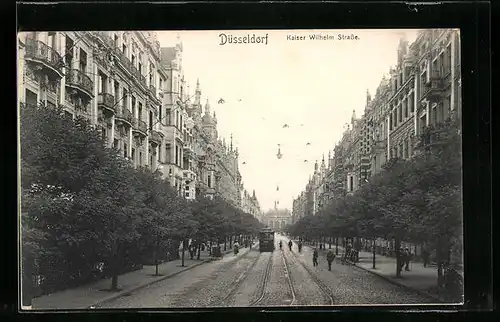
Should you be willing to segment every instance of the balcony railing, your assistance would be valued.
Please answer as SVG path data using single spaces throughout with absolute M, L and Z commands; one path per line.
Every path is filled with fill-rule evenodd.
M 126 108 L 119 108 L 118 110 L 117 108 L 115 119 L 130 124 L 128 125 L 132 125 L 133 121 L 133 116 L 131 112 Z
M 156 87 L 154 85 L 150 84 L 149 88 L 151 92 L 153 95 L 154 96 L 156 97 Z
M 151 130 L 150 133 L 149 140 L 152 144 L 156 145 L 160 145 L 162 140 L 162 136 L 161 136 L 160 132 L 159 132 L 155 130 Z
M 134 131 L 139 132 L 144 135 L 146 135 L 147 131 L 147 126 L 146 122 L 143 121 L 136 118 L 133 118 L 133 127 Z
M 111 48 L 113 48 L 115 44 L 114 43 L 113 39 L 103 31 L 97 31 L 93 33 L 100 38 L 105 44 Z
M 75 87 L 84 93 L 91 98 L 94 96 L 93 93 L 94 84 L 90 77 L 83 72 L 79 70 L 74 69 L 70 69 L 66 75 L 66 84 Z
M 116 47 L 115 48 L 115 53 L 121 65 L 130 72 L 132 71 L 132 65 L 130 61 L 122 51 L 120 48 Z
M 98 105 L 103 107 L 113 112 L 113 113 L 116 112 L 114 96 L 108 93 L 99 93 L 98 96 Z
M 64 67 L 63 59 L 59 53 L 55 50 L 43 42 L 32 38 L 26 38 L 26 49 L 25 58 L 42 63 L 49 67 L 56 72 L 59 77 L 63 77 L 62 67 Z
M 432 76 L 429 81 L 425 86 L 423 89 L 422 95 L 422 99 L 425 99 L 430 101 L 433 102 L 439 101 L 441 97 L 441 93 L 443 89 L 443 79 L 439 76 Z

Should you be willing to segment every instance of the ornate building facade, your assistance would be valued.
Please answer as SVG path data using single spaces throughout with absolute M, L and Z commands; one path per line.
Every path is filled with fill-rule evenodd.
M 260 220 L 262 219 L 262 213 L 260 205 L 255 193 L 255 190 L 253 190 L 252 194 L 248 193 L 246 189 L 242 189 L 241 204 L 241 209 L 245 212 L 251 214 L 256 218 Z
M 162 87 L 167 78 L 166 71 L 159 66 L 159 45 L 154 34 L 146 32 L 121 31 L 119 32 L 27 32 L 19 33 L 18 94 L 20 104 L 44 104 L 50 106 L 61 106 L 69 118 L 81 116 L 86 118 L 99 130 L 108 147 L 115 147 L 136 166 L 146 166 L 155 168 L 160 157 L 159 147 L 165 135 L 160 132 L 159 113 L 161 102 Z
M 332 173 L 326 176 L 327 180 L 322 180 L 316 163 L 314 173 L 305 189 L 293 203 L 294 221 L 306 215 L 315 214 L 319 204 L 325 204 L 325 199 L 318 199 L 325 191 L 325 184 L 329 183 L 331 193 L 329 199 L 346 194 L 352 194 L 363 184 L 369 181 L 370 177 L 378 173 L 395 159 L 409 159 L 417 153 L 416 147 L 420 145 L 420 136 L 426 127 L 435 126 L 456 115 L 461 115 L 460 37 L 457 30 L 447 29 L 421 30 L 413 44 L 409 45 L 405 39 L 400 41 L 397 51 L 397 65 L 390 69 L 390 77 L 383 77 L 376 91 L 374 98 L 367 92 L 364 113 L 361 118 L 357 118 L 354 111 L 350 123 L 346 127 L 341 139 L 334 148 L 334 154 L 329 166 Z M 312 190 L 313 207 L 306 200 Z
M 193 96 L 189 97 L 189 90 L 182 68 L 182 43 L 178 42 L 175 46 L 160 48 L 156 33 L 141 31 L 100 31 L 96 32 L 23 32 L 18 34 L 18 101 L 20 105 L 31 104 L 36 105 L 61 106 L 68 117 L 82 116 L 88 119 L 100 132 L 108 147 L 114 147 L 136 167 L 145 166 L 153 171 L 160 170 L 179 194 L 188 199 L 195 199 L 199 194 L 212 198 L 217 195 L 236 206 L 241 207 L 241 176 L 238 169 L 238 149 L 218 137 L 216 115 L 211 112 L 208 99 L 203 110 L 201 102 L 201 91 L 199 81 Z M 248 209 L 255 210 L 256 198 Z
M 292 213 L 287 209 L 279 209 L 275 208 L 266 212 L 263 216 L 262 222 L 268 227 L 275 230 L 285 230 L 286 226 L 292 224 Z
M 240 193 L 242 186 L 242 178 L 238 168 L 239 160 L 238 147 L 233 147 L 232 136 L 228 145 L 225 138 L 219 138 L 216 115 L 207 99 L 204 106 L 202 106 L 201 87 L 198 79 L 194 95 L 190 96 L 189 89 L 185 80 L 182 68 L 182 44 L 179 40 L 175 47 L 167 47 L 161 48 L 162 63 L 171 80 L 165 90 L 163 101 L 164 112 L 167 120 L 166 125 L 169 129 L 169 144 L 165 147 L 170 153 L 170 161 L 166 163 L 167 170 L 173 186 L 181 192 L 184 191 L 185 197 L 189 199 L 195 199 L 198 194 L 212 199 L 216 196 L 220 197 L 236 207 L 242 207 L 242 197 Z

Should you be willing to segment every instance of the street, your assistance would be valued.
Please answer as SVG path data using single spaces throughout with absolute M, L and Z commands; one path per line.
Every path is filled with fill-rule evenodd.
M 285 237 L 277 234 L 275 242 L 283 241 L 284 246 L 281 252 L 278 246 L 273 253 L 260 253 L 256 247 L 236 255 L 232 254 L 226 255 L 223 259 L 205 264 L 122 297 L 103 304 L 98 308 L 163 308 L 186 307 L 227 307 L 292 306 L 359 304 L 414 304 L 431 303 L 429 299 L 386 281 L 370 273 L 351 265 L 342 265 L 337 258 L 332 266 L 332 271 L 328 271 L 326 260 L 320 254 L 319 267 L 312 267 L 312 249 L 305 245 L 299 254 L 295 243 L 291 251 L 285 246 L 288 241 Z

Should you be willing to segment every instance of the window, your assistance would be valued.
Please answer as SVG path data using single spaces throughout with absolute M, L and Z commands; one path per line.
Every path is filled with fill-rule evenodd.
M 131 62 L 133 67 L 135 67 L 136 59 L 135 55 L 132 55 L 131 58 Z
M 113 144 L 113 148 L 118 149 L 119 147 L 119 143 L 118 139 L 114 139 Z
M 114 96 L 115 104 L 118 104 L 120 100 L 119 95 L 119 82 L 116 80 L 114 80 Z
M 28 89 L 26 89 L 25 92 L 25 100 L 26 104 L 34 105 L 38 105 L 38 99 L 37 94 L 33 92 Z
M 171 125 L 171 116 L 170 109 L 167 109 L 165 113 L 165 122 L 167 125 Z
M 180 127 L 182 130 L 183 126 L 183 117 L 181 114 L 180 119 Z
M 179 146 L 176 145 L 175 148 L 175 164 L 178 165 L 179 163 Z
M 142 166 L 143 164 L 143 157 L 142 152 L 139 152 L 139 165 Z
M 399 104 L 398 109 L 398 122 L 400 123 L 402 122 L 403 114 L 402 116 L 403 112 L 402 114 L 403 111 L 402 104 Z
M 414 93 L 410 94 L 408 102 L 410 113 L 414 113 Z
M 350 190 L 352 193 L 353 189 L 353 176 L 351 176 L 349 177 L 350 183 Z
M 167 163 L 171 163 L 171 146 L 170 144 L 166 144 L 165 153 L 165 162 Z
M 125 159 L 128 155 L 128 147 L 126 143 L 124 143 L 124 147 L 123 152 Z
M 87 68 L 87 56 L 86 52 L 82 49 L 80 47 L 80 66 L 79 64 L 80 71 L 81 71 L 85 73 Z
M 436 123 L 440 123 L 444 121 L 444 106 L 442 102 L 436 106 L 436 112 L 435 110 L 436 118 Z
M 143 103 L 139 102 L 138 113 L 138 119 L 141 120 L 142 120 L 142 104 Z
M 124 44 L 122 44 L 122 52 L 125 56 L 127 53 L 127 46 Z
M 150 165 L 152 169 L 154 166 L 154 156 L 152 153 L 150 156 Z
M 209 173 L 207 180 L 207 184 L 209 188 L 212 188 L 212 178 L 210 174 Z
M 58 50 L 56 40 L 56 32 L 48 32 L 48 42 L 47 44 L 52 48 L 56 50 Z
M 132 155 L 131 156 L 135 163 L 136 159 L 136 152 L 135 148 L 132 148 Z
M 153 112 L 151 111 L 149 111 L 149 129 L 152 130 L 153 128 Z
M 106 129 L 103 127 L 101 131 L 102 136 L 102 140 L 106 140 L 107 136 Z
M 162 124 L 163 123 L 162 110 L 163 109 L 161 105 L 158 107 L 159 115 L 159 120 Z

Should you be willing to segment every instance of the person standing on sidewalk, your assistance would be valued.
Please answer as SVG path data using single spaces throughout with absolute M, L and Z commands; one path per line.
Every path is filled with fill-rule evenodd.
M 290 240 L 288 244 L 290 252 L 291 251 L 292 251 L 293 242 Z
M 404 260 L 405 262 L 405 271 L 410 271 L 409 265 L 412 255 L 411 257 L 411 253 L 409 249 L 407 247 L 405 250 Z
M 328 270 L 331 271 L 331 269 L 332 263 L 335 258 L 335 255 L 331 249 L 330 249 L 327 254 Z
M 318 252 L 317 248 L 315 248 L 313 254 L 313 266 L 316 267 L 318 266 Z
M 425 247 L 422 251 L 422 257 L 423 263 L 423 267 L 427 267 L 430 255 L 427 249 Z

